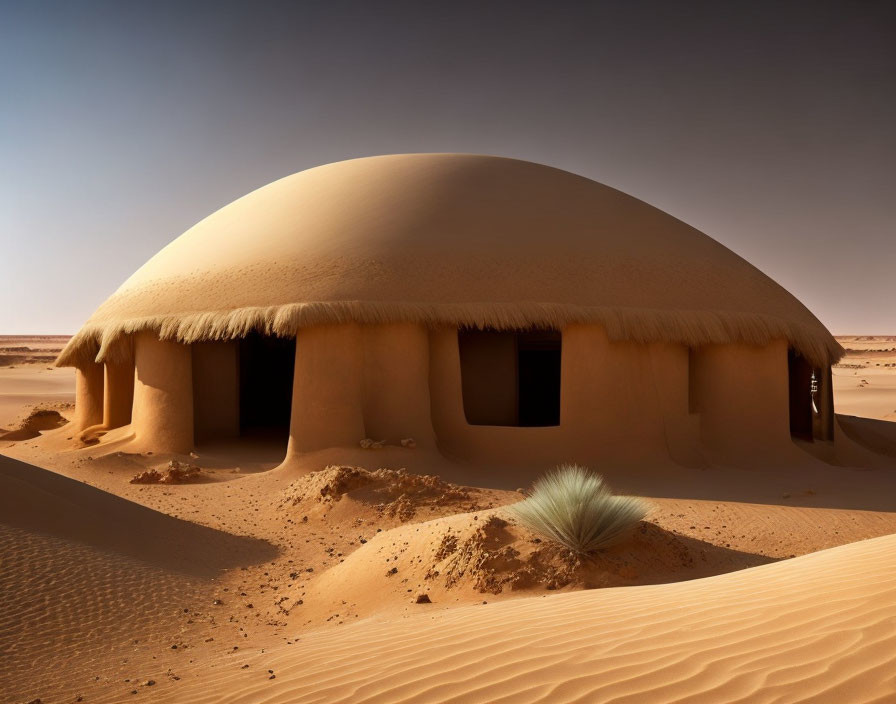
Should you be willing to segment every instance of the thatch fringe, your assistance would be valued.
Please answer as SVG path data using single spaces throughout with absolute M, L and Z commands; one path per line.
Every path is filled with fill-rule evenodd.
M 122 361 L 133 353 L 125 337 L 144 330 L 158 330 L 161 338 L 190 343 L 205 340 L 222 340 L 242 337 L 253 331 L 286 337 L 293 336 L 304 327 L 353 322 L 368 324 L 410 322 L 432 327 L 444 326 L 505 329 L 544 327 L 559 329 L 569 324 L 588 323 L 603 325 L 611 341 L 667 342 L 696 347 L 709 344 L 732 344 L 765 345 L 776 339 L 786 339 L 795 350 L 815 366 L 824 367 L 839 361 L 845 351 L 821 325 L 811 326 L 787 321 L 770 315 L 724 311 L 690 311 L 583 307 L 574 305 L 530 302 L 510 303 L 434 304 L 394 302 L 351 301 L 303 303 L 108 321 L 91 321 L 73 337 L 57 359 L 57 366 L 81 366 L 91 362 Z

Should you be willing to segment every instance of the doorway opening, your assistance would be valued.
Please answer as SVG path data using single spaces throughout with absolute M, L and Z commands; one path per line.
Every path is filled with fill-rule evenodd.
M 239 436 L 262 435 L 285 442 L 288 438 L 291 412 L 296 343 L 295 338 L 283 338 L 252 333 L 239 340 Z
M 562 343 L 561 332 L 554 330 L 538 329 L 516 332 L 510 331 L 460 329 L 458 333 L 464 413 L 470 425 L 486 425 L 532 427 L 557 426 L 560 422 L 560 402 Z
M 813 441 L 813 369 L 808 361 L 791 348 L 788 353 L 789 403 L 790 433 L 792 437 L 809 441 Z
M 518 420 L 520 426 L 528 427 L 551 426 L 559 425 L 560 413 L 561 335 L 556 330 L 517 333 L 518 385 Z

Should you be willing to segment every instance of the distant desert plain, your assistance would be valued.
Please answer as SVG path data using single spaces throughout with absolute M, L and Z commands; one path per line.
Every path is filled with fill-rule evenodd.
M 331 466 L 303 475 L 276 468 L 282 454 L 218 447 L 183 457 L 73 449 L 65 443 L 74 402 L 74 373 L 52 363 L 66 336 L 2 337 L 0 346 L 0 702 L 265 702 L 896 702 L 896 336 L 839 336 L 848 354 L 834 368 L 835 407 L 842 431 L 881 452 L 869 470 L 830 465 L 750 471 L 716 466 L 630 475 L 610 467 L 595 467 L 617 491 L 643 496 L 654 507 L 629 540 L 586 559 L 573 559 L 517 524 L 505 507 L 522 499 L 528 487 L 480 485 L 437 468 L 423 476 L 383 462 L 373 449 L 366 467 Z

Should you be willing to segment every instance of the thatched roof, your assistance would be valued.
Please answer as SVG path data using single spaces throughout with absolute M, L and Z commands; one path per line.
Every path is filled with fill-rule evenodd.
M 187 342 L 238 337 L 254 329 L 291 336 L 304 326 L 347 321 L 366 323 L 412 321 L 430 324 L 518 328 L 594 321 L 605 326 L 612 340 L 674 341 L 693 346 L 714 343 L 763 343 L 783 337 L 815 364 L 829 364 L 843 352 L 824 326 L 791 294 L 727 248 L 679 220 L 617 190 L 561 170 L 518 160 L 474 155 L 416 154 L 373 157 L 326 165 L 289 176 L 248 194 L 204 219 L 155 255 L 102 304 L 59 357 L 59 365 L 69 365 L 113 355 L 122 334 L 157 328 L 163 336 Z

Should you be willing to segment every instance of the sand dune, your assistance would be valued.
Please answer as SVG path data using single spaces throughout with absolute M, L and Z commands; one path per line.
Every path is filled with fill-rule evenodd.
M 263 541 L 239 537 L 172 517 L 60 475 L 0 455 L 0 634 L 0 697 L 1 701 L 30 702 L 40 693 L 43 702 L 69 701 L 92 686 L 107 687 L 110 680 L 126 683 L 134 670 L 128 659 L 157 659 L 153 652 L 170 652 L 171 645 L 209 632 L 207 611 L 214 598 L 215 576 L 230 567 L 260 562 L 276 555 L 276 549 Z M 66 694 L 55 699 L 47 692 Z
M 213 686 L 197 681 L 182 688 L 179 701 L 278 704 L 288 702 L 666 702 L 884 702 L 896 699 L 896 673 L 891 659 L 896 648 L 896 536 L 885 536 L 739 572 L 682 583 L 589 591 L 443 610 L 434 605 L 419 605 L 417 615 L 391 622 L 371 620 L 332 631 L 313 633 L 264 656 L 264 667 L 276 673 L 274 681 L 256 671 L 251 677 L 236 670 L 218 673 Z

